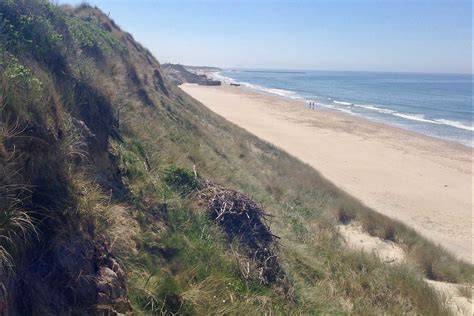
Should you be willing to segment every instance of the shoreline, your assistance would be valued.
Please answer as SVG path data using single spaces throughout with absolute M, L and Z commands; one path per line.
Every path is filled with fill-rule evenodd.
M 461 150 L 468 150 L 474 153 L 474 148 L 462 142 L 458 142 L 448 138 L 442 138 L 403 128 L 403 127 L 387 122 L 366 117 L 361 115 L 345 113 L 336 109 L 332 109 L 328 107 L 321 106 L 317 106 L 315 110 L 311 110 L 305 107 L 306 110 L 329 113 L 343 117 L 348 117 L 348 118 L 361 121 L 365 124 L 371 124 L 380 125 L 381 128 L 391 128 L 403 133 L 410 134 L 415 137 L 426 138 L 427 141 L 432 141 L 444 143 L 447 146 L 452 146 L 456 147 L 460 146 Z M 306 102 L 304 99 L 292 99 L 288 97 L 261 90 L 254 89 L 244 85 L 236 87 L 251 93 L 260 94 L 271 98 L 275 98 L 285 102 L 291 102 L 304 107 Z M 227 84 L 223 85 L 227 87 Z
M 433 135 L 409 128 L 403 124 L 398 124 L 389 120 L 385 120 L 374 117 L 367 116 L 356 112 L 345 112 L 344 110 L 322 105 L 319 105 L 317 110 L 325 110 L 365 120 L 375 123 L 379 123 L 383 125 L 392 127 L 406 131 L 438 140 L 446 141 L 451 143 L 460 144 L 474 151 L 474 139 L 471 137 L 470 141 L 458 139 L 458 140 L 452 138 Z M 297 102 L 305 103 L 309 100 L 302 96 L 296 95 L 292 98 L 293 91 L 288 90 L 265 88 L 265 87 L 244 82 L 239 82 L 229 77 L 220 75 L 220 72 L 207 72 L 206 75 L 211 78 L 221 81 L 224 85 L 228 85 L 231 83 L 238 83 L 242 89 L 247 89 L 252 93 L 260 93 L 272 97 L 281 98 Z M 288 93 L 288 95 L 271 92 L 271 90 L 276 90 Z
M 472 148 L 462 144 L 421 134 L 364 118 L 325 109 L 309 110 L 304 105 L 304 101 L 293 100 L 259 91 L 243 86 L 235 87 L 231 86 L 209 87 L 185 84 L 181 88 L 211 110 L 260 138 L 271 143 L 313 167 L 333 183 L 378 212 L 400 221 L 419 232 L 423 236 L 447 249 L 457 257 L 472 263 Z

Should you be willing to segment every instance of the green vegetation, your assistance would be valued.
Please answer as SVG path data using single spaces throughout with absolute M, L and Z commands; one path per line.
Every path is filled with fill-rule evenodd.
M 32 54 L 36 57 L 46 57 L 47 54 L 56 54 L 63 36 L 56 30 L 63 21 L 62 15 L 57 13 L 57 8 L 46 1 L 41 1 L 40 5 L 26 1 L 5 0 L 0 3 L 0 8 L 2 20 L 1 27 L 4 37 L 8 39 L 6 43 L 7 49 L 16 52 L 23 52 Z
M 184 193 L 193 191 L 198 188 L 199 184 L 192 171 L 181 168 L 172 165 L 164 170 L 164 181 L 169 185 L 174 188 L 179 190 Z
M 137 254 L 130 257 L 130 252 L 118 251 L 124 254 L 121 261 L 125 266 L 130 267 L 129 286 L 130 299 L 135 311 L 145 314 L 166 312 L 175 313 L 196 313 L 203 314 L 212 309 L 216 313 L 269 311 L 271 306 L 274 310 L 283 310 L 282 303 L 277 295 L 255 280 L 244 278 L 240 271 L 235 256 L 228 254 L 228 241 L 220 230 L 199 207 L 195 213 L 192 199 L 185 196 L 197 189 L 199 184 L 192 171 L 171 165 L 159 171 L 147 171 L 144 154 L 141 144 L 136 141 L 115 145 L 120 157 L 126 157 L 119 168 L 128 169 L 129 186 L 135 201 L 155 199 L 148 211 L 139 213 L 137 219 L 140 224 L 140 234 L 137 238 Z M 144 189 L 143 183 L 154 183 L 150 189 Z M 266 300 L 266 304 L 258 304 L 263 296 Z M 234 250 L 239 248 L 238 243 L 233 243 Z M 160 222 L 155 222 L 158 217 Z
M 100 24 L 100 18 L 93 19 L 90 15 L 84 20 L 74 16 L 70 17 L 66 18 L 66 23 L 73 37 L 79 46 L 85 51 L 92 54 L 105 54 L 109 56 L 116 53 L 120 53 L 125 50 L 125 46 L 121 44 L 119 40 L 112 36 L 108 31 L 103 29 Z
M 463 283 L 472 281 L 473 267 L 457 260 L 404 226 L 372 211 L 328 182 L 308 166 L 217 116 L 162 78 L 161 66 L 150 54 L 97 9 L 86 5 L 76 7 L 58 7 L 42 0 L 18 1 L 0 0 L 1 27 L 0 104 L 0 314 L 8 310 L 13 314 L 82 314 L 86 311 L 146 314 L 261 314 L 265 313 L 298 314 L 448 314 L 448 310 L 423 278 Z M 279 284 L 262 282 L 240 235 L 230 235 L 210 213 L 210 203 L 201 196 L 208 180 L 245 194 L 271 215 L 270 229 L 280 238 L 276 260 L 290 286 L 284 292 Z M 397 242 L 405 248 L 409 263 L 390 266 L 372 255 L 346 249 L 337 232 L 337 224 L 357 221 L 372 235 Z M 254 234 L 250 229 L 241 234 Z

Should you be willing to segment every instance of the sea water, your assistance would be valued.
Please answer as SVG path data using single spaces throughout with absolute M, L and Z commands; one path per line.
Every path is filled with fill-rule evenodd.
M 241 84 L 257 90 L 287 98 L 317 102 L 316 110 L 320 107 L 334 110 L 403 128 L 430 136 L 458 142 L 473 147 L 473 116 L 472 95 L 473 83 L 471 74 L 429 74 L 407 73 L 361 72 L 311 71 L 266 70 L 252 69 L 226 69 L 214 75 L 223 80 Z

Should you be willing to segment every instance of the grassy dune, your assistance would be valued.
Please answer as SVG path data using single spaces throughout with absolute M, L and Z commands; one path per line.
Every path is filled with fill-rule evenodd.
M 404 226 L 372 211 L 325 180 L 315 170 L 221 118 L 168 82 L 154 57 L 99 10 L 87 5 L 58 7 L 45 1 L 0 1 L 1 26 L 0 49 L 0 163 L 2 167 L 0 182 L 0 246 L 1 271 L 0 311 L 16 314 L 76 313 L 110 311 L 132 312 L 136 314 L 283 313 L 427 314 L 442 315 L 450 313 L 435 292 L 423 281 L 423 277 L 461 283 L 472 281 L 473 267 L 459 261 Z M 199 188 L 207 179 L 248 195 L 272 215 L 270 225 L 272 233 L 280 237 L 278 258 L 293 292 L 285 296 L 275 284 L 265 284 L 251 273 L 244 273 L 242 263 L 249 260 L 239 239 L 231 240 L 209 215 L 207 206 L 199 197 Z M 346 249 L 335 227 L 349 221 L 359 221 L 370 234 L 398 242 L 405 248 L 410 261 L 401 265 L 387 265 L 373 255 Z M 101 272 L 107 264 L 119 276 L 106 284 L 117 291 L 105 297 L 101 291 L 105 277 Z M 123 280 L 127 287 L 115 285 Z M 194 179 L 193 166 L 199 176 Z

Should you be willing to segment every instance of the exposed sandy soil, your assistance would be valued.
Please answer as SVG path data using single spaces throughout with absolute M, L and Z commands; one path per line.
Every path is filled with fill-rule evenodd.
M 435 281 L 431 280 L 424 280 L 436 289 L 441 296 L 445 299 L 446 303 L 451 309 L 455 315 L 473 316 L 473 291 L 471 286 L 467 285 L 460 285 L 451 283 Z M 462 287 L 466 287 L 471 293 L 471 297 L 469 299 L 461 294 L 460 289 Z
M 406 259 L 404 251 L 398 244 L 390 241 L 385 241 L 377 237 L 374 237 L 364 232 L 361 226 L 356 224 L 338 225 L 339 232 L 349 248 L 362 250 L 368 253 L 374 253 L 378 256 L 385 262 L 392 264 L 403 263 Z M 455 315 L 460 315 L 471 316 L 473 309 L 472 287 L 469 285 L 463 285 L 445 282 L 436 281 L 425 279 L 426 282 L 432 286 Z M 460 290 L 464 286 L 464 292 L 471 292 L 471 298 L 463 296 Z
M 385 241 L 379 238 L 371 236 L 365 232 L 363 230 L 359 225 L 354 225 L 339 225 L 339 232 L 346 242 L 349 247 L 356 249 L 360 249 L 368 253 L 375 252 L 385 263 L 402 263 L 405 259 L 405 253 L 401 247 L 392 241 Z
M 446 248 L 459 258 L 472 262 L 472 249 L 473 235 L 472 226 L 473 214 L 472 149 L 461 145 L 424 136 L 352 116 L 325 110 L 308 110 L 301 101 L 293 101 L 252 91 L 246 88 L 225 86 L 213 87 L 183 84 L 182 89 L 221 116 L 293 155 L 312 166 L 336 185 L 379 212 L 401 221 L 413 228 L 426 237 Z

